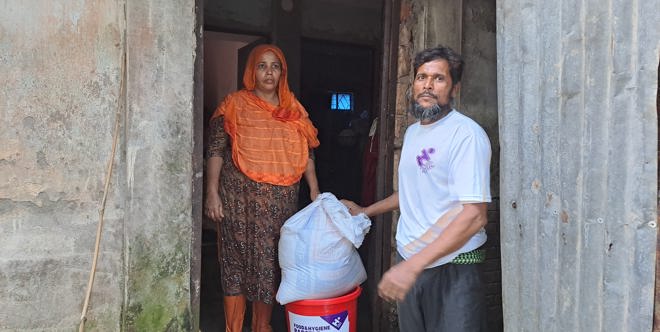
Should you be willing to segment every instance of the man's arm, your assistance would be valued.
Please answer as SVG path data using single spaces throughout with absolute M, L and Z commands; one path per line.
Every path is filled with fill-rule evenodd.
M 439 237 L 422 250 L 408 259 L 394 266 L 384 274 L 378 288 L 379 295 L 383 298 L 389 301 L 401 301 L 405 296 L 412 286 L 421 272 L 431 263 L 457 250 L 462 246 L 487 223 L 487 203 L 467 203 L 463 205 L 463 209 L 449 225 L 444 230 Z
M 398 192 L 394 192 L 393 194 L 384 199 L 374 203 L 367 207 L 362 207 L 351 201 L 347 200 L 340 200 L 349 208 L 349 212 L 353 215 L 357 215 L 363 213 L 370 217 L 377 215 L 395 210 L 399 207 L 399 196 Z
M 487 203 L 467 203 L 463 205 L 463 209 L 435 240 L 422 250 L 408 259 L 411 268 L 422 270 L 435 261 L 459 249 L 473 236 L 482 228 L 487 224 Z

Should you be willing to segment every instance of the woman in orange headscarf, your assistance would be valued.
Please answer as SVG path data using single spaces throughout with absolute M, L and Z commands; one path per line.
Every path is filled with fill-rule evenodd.
M 207 183 L 205 205 L 205 212 L 208 217 L 220 224 L 221 269 L 226 325 L 227 332 L 241 332 L 246 300 L 252 301 L 253 316 L 252 331 L 271 331 L 270 322 L 272 308 L 280 277 L 277 252 L 280 229 L 286 219 L 296 212 L 299 182 L 303 175 L 309 186 L 311 199 L 315 199 L 319 191 L 311 149 L 318 146 L 317 131 L 309 120 L 307 112 L 290 91 L 287 82 L 287 66 L 282 51 L 274 45 L 259 45 L 250 53 L 243 78 L 244 89 L 227 96 L 214 113 L 210 122 L 209 148 L 207 152 Z

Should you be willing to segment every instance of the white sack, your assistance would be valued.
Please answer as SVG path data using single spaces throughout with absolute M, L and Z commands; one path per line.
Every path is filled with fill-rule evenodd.
M 299 300 L 332 298 L 346 294 L 366 280 L 366 272 L 357 251 L 370 227 L 371 223 L 366 215 L 351 216 L 347 208 L 331 193 L 322 193 L 312 203 L 286 221 L 282 228 L 279 243 L 279 261 L 282 272 L 282 280 L 276 296 L 278 303 L 285 304 Z

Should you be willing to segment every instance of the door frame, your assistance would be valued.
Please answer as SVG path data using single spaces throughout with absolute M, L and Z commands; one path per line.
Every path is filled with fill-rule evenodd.
M 383 0 L 383 35 L 380 82 L 380 99 L 378 103 L 380 111 L 378 115 L 379 146 L 376 176 L 376 201 L 381 200 L 393 193 L 393 180 L 394 158 L 393 154 L 394 130 L 396 111 L 396 92 L 398 77 L 398 62 L 400 9 L 401 5 L 400 0 Z M 369 270 L 373 272 L 367 282 L 367 286 L 370 290 L 370 302 L 373 309 L 372 322 L 372 332 L 389 331 L 391 327 L 390 313 L 394 306 L 380 299 L 377 293 L 377 284 L 384 273 L 391 266 L 392 250 L 392 213 L 386 213 L 375 217 L 371 230 L 373 238 L 373 258 L 370 263 Z
M 192 136 L 193 140 L 192 163 L 192 200 L 191 204 L 192 212 L 192 238 L 190 250 L 190 290 L 191 326 L 193 331 L 199 331 L 200 326 L 201 254 L 203 207 L 203 171 L 204 163 L 203 152 L 204 100 L 203 88 L 204 76 L 203 42 L 204 20 L 204 0 L 194 0 L 196 20 L 195 33 L 196 45 L 194 61 L 193 86 L 193 131 Z

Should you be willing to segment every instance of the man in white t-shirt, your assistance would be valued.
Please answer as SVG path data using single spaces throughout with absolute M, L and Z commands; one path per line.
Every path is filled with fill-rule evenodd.
M 400 261 L 385 273 L 378 287 L 379 296 L 388 301 L 396 301 L 398 305 L 400 331 L 405 332 L 445 331 L 453 332 L 486 330 L 486 307 L 480 265 L 486 255 L 480 247 L 487 241 L 484 227 L 487 222 L 487 202 L 490 202 L 489 173 L 491 150 L 488 136 L 477 123 L 452 108 L 451 104 L 459 89 L 464 62 L 459 54 L 447 47 L 440 46 L 419 52 L 414 60 L 413 102 L 409 111 L 419 120 L 408 128 L 405 134 L 398 171 L 398 192 L 365 208 L 344 200 L 352 214 L 364 213 L 372 216 L 399 208 L 401 213 L 397 226 L 396 241 Z

